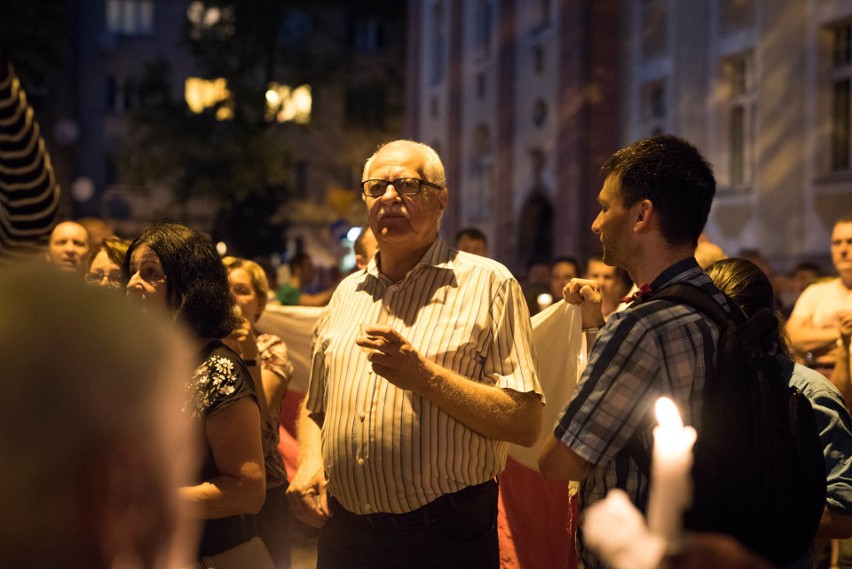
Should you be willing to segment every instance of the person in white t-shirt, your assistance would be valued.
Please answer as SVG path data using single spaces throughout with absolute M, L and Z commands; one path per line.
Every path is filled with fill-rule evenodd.
M 798 299 L 787 324 L 787 330 L 797 356 L 806 364 L 829 376 L 834 366 L 837 356 L 837 343 L 840 336 L 840 323 L 843 316 L 852 312 L 852 213 L 839 219 L 834 226 L 831 239 L 831 252 L 833 264 L 838 273 L 838 278 L 815 283 L 806 288 Z

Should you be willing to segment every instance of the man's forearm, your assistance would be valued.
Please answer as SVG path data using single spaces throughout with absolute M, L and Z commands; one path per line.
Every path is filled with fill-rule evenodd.
M 808 327 L 798 324 L 790 323 L 787 328 L 791 343 L 797 351 L 803 353 L 820 350 L 825 350 L 831 348 L 837 340 L 839 333 L 837 329 L 833 328 L 814 328 Z
M 848 410 L 852 406 L 852 370 L 849 369 L 852 367 L 852 361 L 850 358 L 850 346 L 844 343 L 840 343 L 837 353 L 837 358 L 834 369 L 830 378 L 832 382 L 842 393 Z
M 311 462 L 322 461 L 321 435 L 321 426 L 322 420 L 321 416 L 312 415 L 306 406 L 307 398 L 300 407 L 299 418 L 297 425 L 298 459 L 299 466 L 306 462 Z
M 525 446 L 531 446 L 536 443 L 541 432 L 542 412 L 543 405 L 540 396 L 534 393 L 520 393 L 479 383 L 431 362 L 427 367 L 430 376 L 429 387 L 419 394 L 435 403 L 450 415 L 475 431 L 487 437 L 506 441 Z

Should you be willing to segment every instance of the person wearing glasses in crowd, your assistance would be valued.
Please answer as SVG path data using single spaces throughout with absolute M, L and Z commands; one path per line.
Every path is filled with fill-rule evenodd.
M 379 568 L 388 567 L 499 568 L 496 476 L 504 467 L 509 441 L 528 446 L 536 443 L 541 425 L 543 401 L 536 368 L 529 315 L 518 283 L 504 266 L 488 258 L 452 250 L 437 232 L 448 198 L 443 165 L 434 149 L 413 141 L 400 140 L 384 144 L 365 164 L 361 187 L 370 223 L 380 248 L 364 271 L 357 271 L 342 281 L 332 298 L 318 332 L 308 393 L 299 421 L 299 467 L 288 490 L 299 518 L 319 528 L 317 568 Z
M 95 286 L 107 287 L 115 289 L 121 288 L 124 284 L 121 277 L 121 266 L 131 241 L 129 241 L 116 237 L 107 237 L 90 258 L 88 270 L 83 276 L 86 283 Z

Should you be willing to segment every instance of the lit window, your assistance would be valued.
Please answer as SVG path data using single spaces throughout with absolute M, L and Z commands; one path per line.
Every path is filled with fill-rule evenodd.
M 310 85 L 303 85 L 293 88 L 275 83 L 271 83 L 266 93 L 267 107 L 267 120 L 274 120 L 278 122 L 294 122 L 300 124 L 306 124 L 310 122 L 312 106 L 312 97 Z
M 228 120 L 233 118 L 233 104 L 226 80 L 221 78 L 210 81 L 191 77 L 186 79 L 185 86 L 185 99 L 188 106 L 193 113 L 201 113 L 206 109 L 219 105 L 216 114 L 217 120 Z
M 124 35 L 148 35 L 153 32 L 154 12 L 154 0 L 106 0 L 106 20 L 108 32 Z
M 190 2 L 187 11 L 187 18 L 190 24 L 190 35 L 193 40 L 199 40 L 204 35 L 211 35 L 219 39 L 226 39 L 234 35 L 235 29 L 235 16 L 233 7 L 229 6 L 220 7 L 214 6 L 207 7 L 203 2 L 197 0 Z

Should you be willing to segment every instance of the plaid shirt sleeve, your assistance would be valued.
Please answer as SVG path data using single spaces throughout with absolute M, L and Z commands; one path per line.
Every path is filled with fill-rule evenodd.
M 592 465 L 604 463 L 622 449 L 646 415 L 648 408 L 643 405 L 652 386 L 650 379 L 657 376 L 660 364 L 660 352 L 644 324 L 625 313 L 618 313 L 613 316 L 596 341 L 587 366 L 570 402 L 560 417 L 554 433 L 563 443 Z
M 612 459 L 626 444 L 639 427 L 648 428 L 653 404 L 657 397 L 664 394 L 672 398 L 678 406 L 685 424 L 694 424 L 694 403 L 699 397 L 703 381 L 696 388 L 695 377 L 705 374 L 706 347 L 716 345 L 705 320 L 681 306 L 670 305 L 666 308 L 649 306 L 613 315 L 597 340 L 582 378 L 555 429 L 555 435 L 577 454 L 593 465 L 600 464 Z

